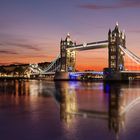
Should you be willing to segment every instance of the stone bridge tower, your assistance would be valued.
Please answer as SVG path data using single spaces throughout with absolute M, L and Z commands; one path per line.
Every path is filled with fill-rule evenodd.
M 108 62 L 109 66 L 107 66 L 115 71 L 120 71 L 125 69 L 124 64 L 124 54 L 119 47 L 119 45 L 120 45 L 125 48 L 125 37 L 126 39 L 124 32 L 121 32 L 119 29 L 118 23 L 116 23 L 115 29 L 113 31 L 109 30 L 108 35 L 108 43 L 109 41 L 108 50 Z
M 75 70 L 76 52 L 73 50 L 69 48 L 71 48 L 75 46 L 76 44 L 77 43 L 73 43 L 70 37 L 70 34 L 68 33 L 66 38 L 65 40 L 61 40 L 60 45 L 60 71 L 65 72 L 74 72 Z

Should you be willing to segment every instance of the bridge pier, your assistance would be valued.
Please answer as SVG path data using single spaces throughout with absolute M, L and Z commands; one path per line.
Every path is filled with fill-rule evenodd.
M 104 68 L 103 75 L 103 80 L 106 81 L 118 81 L 122 80 L 121 74 L 117 71 L 113 70 L 115 69 L 108 68 Z
M 121 71 L 115 71 L 114 69 L 108 68 L 104 68 L 103 75 L 103 80 L 106 81 L 129 81 L 130 77 L 129 79 L 129 74 L 122 73 Z
M 56 72 L 54 78 L 55 81 L 59 80 L 63 81 L 66 80 L 70 80 L 69 77 L 69 73 L 67 72 Z

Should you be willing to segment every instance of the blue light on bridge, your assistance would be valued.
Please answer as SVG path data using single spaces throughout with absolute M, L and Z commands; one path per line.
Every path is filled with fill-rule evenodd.
M 92 74 L 103 75 L 103 72 L 94 72 L 96 71 L 92 72 Z
M 80 74 L 73 73 L 69 73 L 69 76 L 70 80 L 77 80 L 80 75 Z

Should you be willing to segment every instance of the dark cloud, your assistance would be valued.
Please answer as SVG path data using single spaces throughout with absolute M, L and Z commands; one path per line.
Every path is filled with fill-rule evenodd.
M 138 0 L 119 0 L 119 2 L 113 5 L 108 5 L 102 4 L 104 5 L 100 5 L 93 3 L 83 4 L 79 5 L 80 8 L 84 8 L 88 9 L 97 10 L 112 9 L 116 9 L 127 8 L 140 8 L 140 1 Z
M 1 33 L 0 31 L 0 46 L 4 46 L 5 48 L 5 46 L 8 47 L 9 46 L 23 48 L 28 49 L 36 51 L 40 51 L 41 50 L 38 46 L 40 45 L 36 44 L 33 43 L 21 36 L 20 37 L 16 35 L 6 34 L 8 33 Z
M 14 51 L 4 50 L 0 50 L 0 54 L 18 54 L 18 53 Z
M 8 46 L 19 47 L 25 49 L 23 48 L 32 50 L 36 51 L 40 51 L 41 49 L 37 47 L 39 46 L 35 45 L 34 45 L 23 43 L 9 42 L 2 42 L 1 44 L 0 42 L 0 46 Z
M 22 43 L 6 43 L 6 45 L 18 47 L 23 48 L 30 49 L 36 51 L 40 51 L 40 48 L 37 47 L 37 45 L 26 44 Z

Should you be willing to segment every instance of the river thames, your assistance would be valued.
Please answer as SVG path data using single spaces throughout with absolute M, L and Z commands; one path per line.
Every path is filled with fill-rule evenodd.
M 140 82 L 120 83 L 112 83 L 112 84 L 100 82 L 75 82 L 77 81 L 69 82 L 58 82 L 38 80 L 9 80 L 5 81 L 0 81 L 0 139 L 3 140 L 68 140 L 94 140 L 139 140 L 140 138 Z

